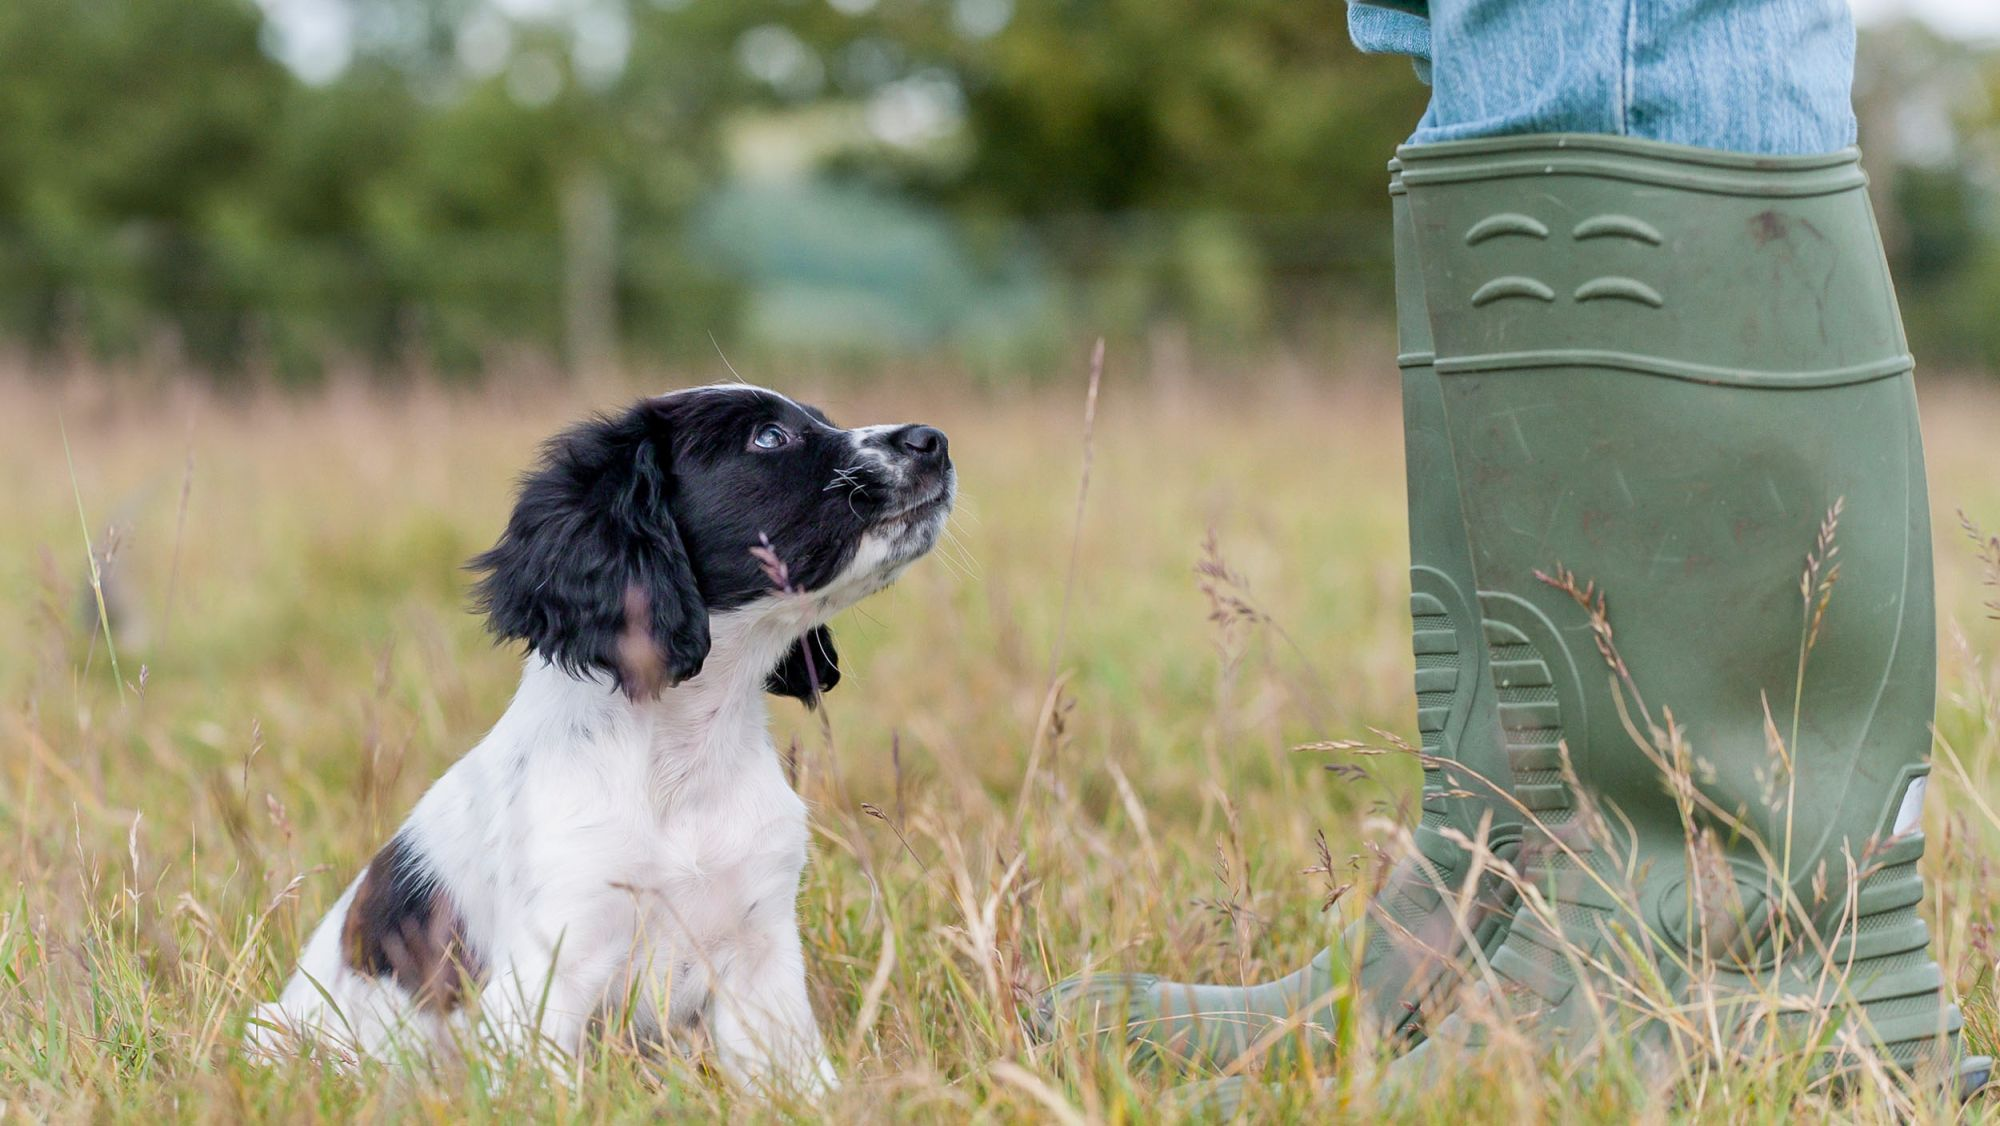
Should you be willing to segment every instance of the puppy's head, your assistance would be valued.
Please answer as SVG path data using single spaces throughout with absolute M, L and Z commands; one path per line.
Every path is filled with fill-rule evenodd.
M 955 475 L 943 432 L 916 424 L 839 429 L 821 412 L 766 390 L 744 386 L 696 388 L 639 402 L 620 415 L 590 418 L 547 443 L 540 465 L 523 479 L 518 502 L 499 543 L 470 564 L 483 573 L 474 594 L 496 636 L 517 640 L 573 675 L 603 670 L 630 696 L 640 699 L 699 674 L 710 649 L 709 615 L 760 606 L 787 607 L 807 635 L 773 676 L 771 689 L 810 700 L 837 678 L 824 618 L 887 584 L 934 545 L 955 497 Z

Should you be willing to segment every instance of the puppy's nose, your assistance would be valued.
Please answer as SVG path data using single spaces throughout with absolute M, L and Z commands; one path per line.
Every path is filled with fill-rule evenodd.
M 948 451 L 948 439 L 942 431 L 930 426 L 914 425 L 902 428 L 892 438 L 894 445 L 918 462 L 925 464 L 940 464 L 946 459 Z

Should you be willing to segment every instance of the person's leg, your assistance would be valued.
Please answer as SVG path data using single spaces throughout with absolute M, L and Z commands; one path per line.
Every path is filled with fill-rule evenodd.
M 1437 0 L 1430 5 L 1428 48 L 1433 98 L 1410 143 L 1421 144 L 1499 136 L 1569 132 L 1618 135 L 1712 149 L 1763 155 L 1819 154 L 1852 146 L 1856 127 L 1851 101 L 1855 32 L 1845 0 Z M 1385 40 L 1376 45 L 1393 50 L 1411 48 L 1407 40 Z
M 1927 512 L 1910 359 L 1852 141 L 1852 29 L 1843 0 L 1520 3 L 1443 0 L 1431 5 L 1432 103 L 1403 159 L 1460 493 L 1503 706 L 1528 689 L 1554 713 L 1547 730 L 1508 732 L 1562 745 L 1567 756 L 1517 774 L 1516 787 L 1564 793 L 1529 823 L 1523 875 L 1537 891 L 1491 960 L 1500 987 L 1475 994 L 1475 1010 L 1539 1022 L 1541 1041 L 1582 1052 L 1607 1031 L 1630 1033 L 1672 1055 L 1703 1055 L 1826 1038 L 1844 1058 L 1873 1052 L 1906 1071 L 1955 1057 L 1958 1026 L 1918 912 L 1921 802 L 1936 672 Z M 1454 1018 L 1437 1039 L 1476 1040 L 1476 1025 Z M 1406 1065 L 1427 1074 L 1436 1043 Z M 1974 1059 L 1959 1074 L 1982 1080 L 1988 1064 Z M 1676 1012 L 1716 1013 L 1706 1026 Z

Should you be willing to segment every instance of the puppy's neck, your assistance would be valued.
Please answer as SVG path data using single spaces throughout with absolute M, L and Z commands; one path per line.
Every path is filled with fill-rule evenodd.
M 663 691 L 655 700 L 641 703 L 640 707 L 652 706 L 665 717 L 681 711 L 708 712 L 743 700 L 762 706 L 766 683 L 799 636 L 823 620 L 815 612 L 816 606 L 805 599 L 787 597 L 782 600 L 775 598 L 709 617 L 710 648 L 699 675 Z
M 711 647 L 700 674 L 647 700 L 630 701 L 603 672 L 574 676 L 531 653 L 515 705 L 565 715 L 574 729 L 611 733 L 613 742 L 651 757 L 656 788 L 664 798 L 694 774 L 740 764 L 744 755 L 768 753 L 766 682 L 800 634 L 824 621 L 825 609 L 814 600 L 785 598 L 713 615 L 710 622 Z
M 789 599 L 775 605 L 763 604 L 715 615 L 710 618 L 711 648 L 701 673 L 638 707 L 650 721 L 651 786 L 656 807 L 663 810 L 704 789 L 704 780 L 730 776 L 772 754 L 766 682 L 801 633 L 816 622 L 805 619 L 806 603 Z

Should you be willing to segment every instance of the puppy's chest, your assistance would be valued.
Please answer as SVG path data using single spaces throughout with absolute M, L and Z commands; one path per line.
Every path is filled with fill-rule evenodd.
M 744 780 L 717 794 L 689 793 L 647 811 L 646 827 L 623 850 L 624 881 L 636 893 L 638 941 L 705 947 L 735 942 L 780 918 L 789 922 L 807 851 L 807 830 L 804 804 L 775 776 L 768 779 Z
M 753 815 L 740 821 L 719 810 L 678 818 L 675 823 L 663 827 L 648 858 L 650 872 L 676 910 L 690 909 L 699 913 L 729 913 L 777 890 L 794 891 L 806 860 L 806 830 L 803 810 L 777 809 L 735 812 Z

